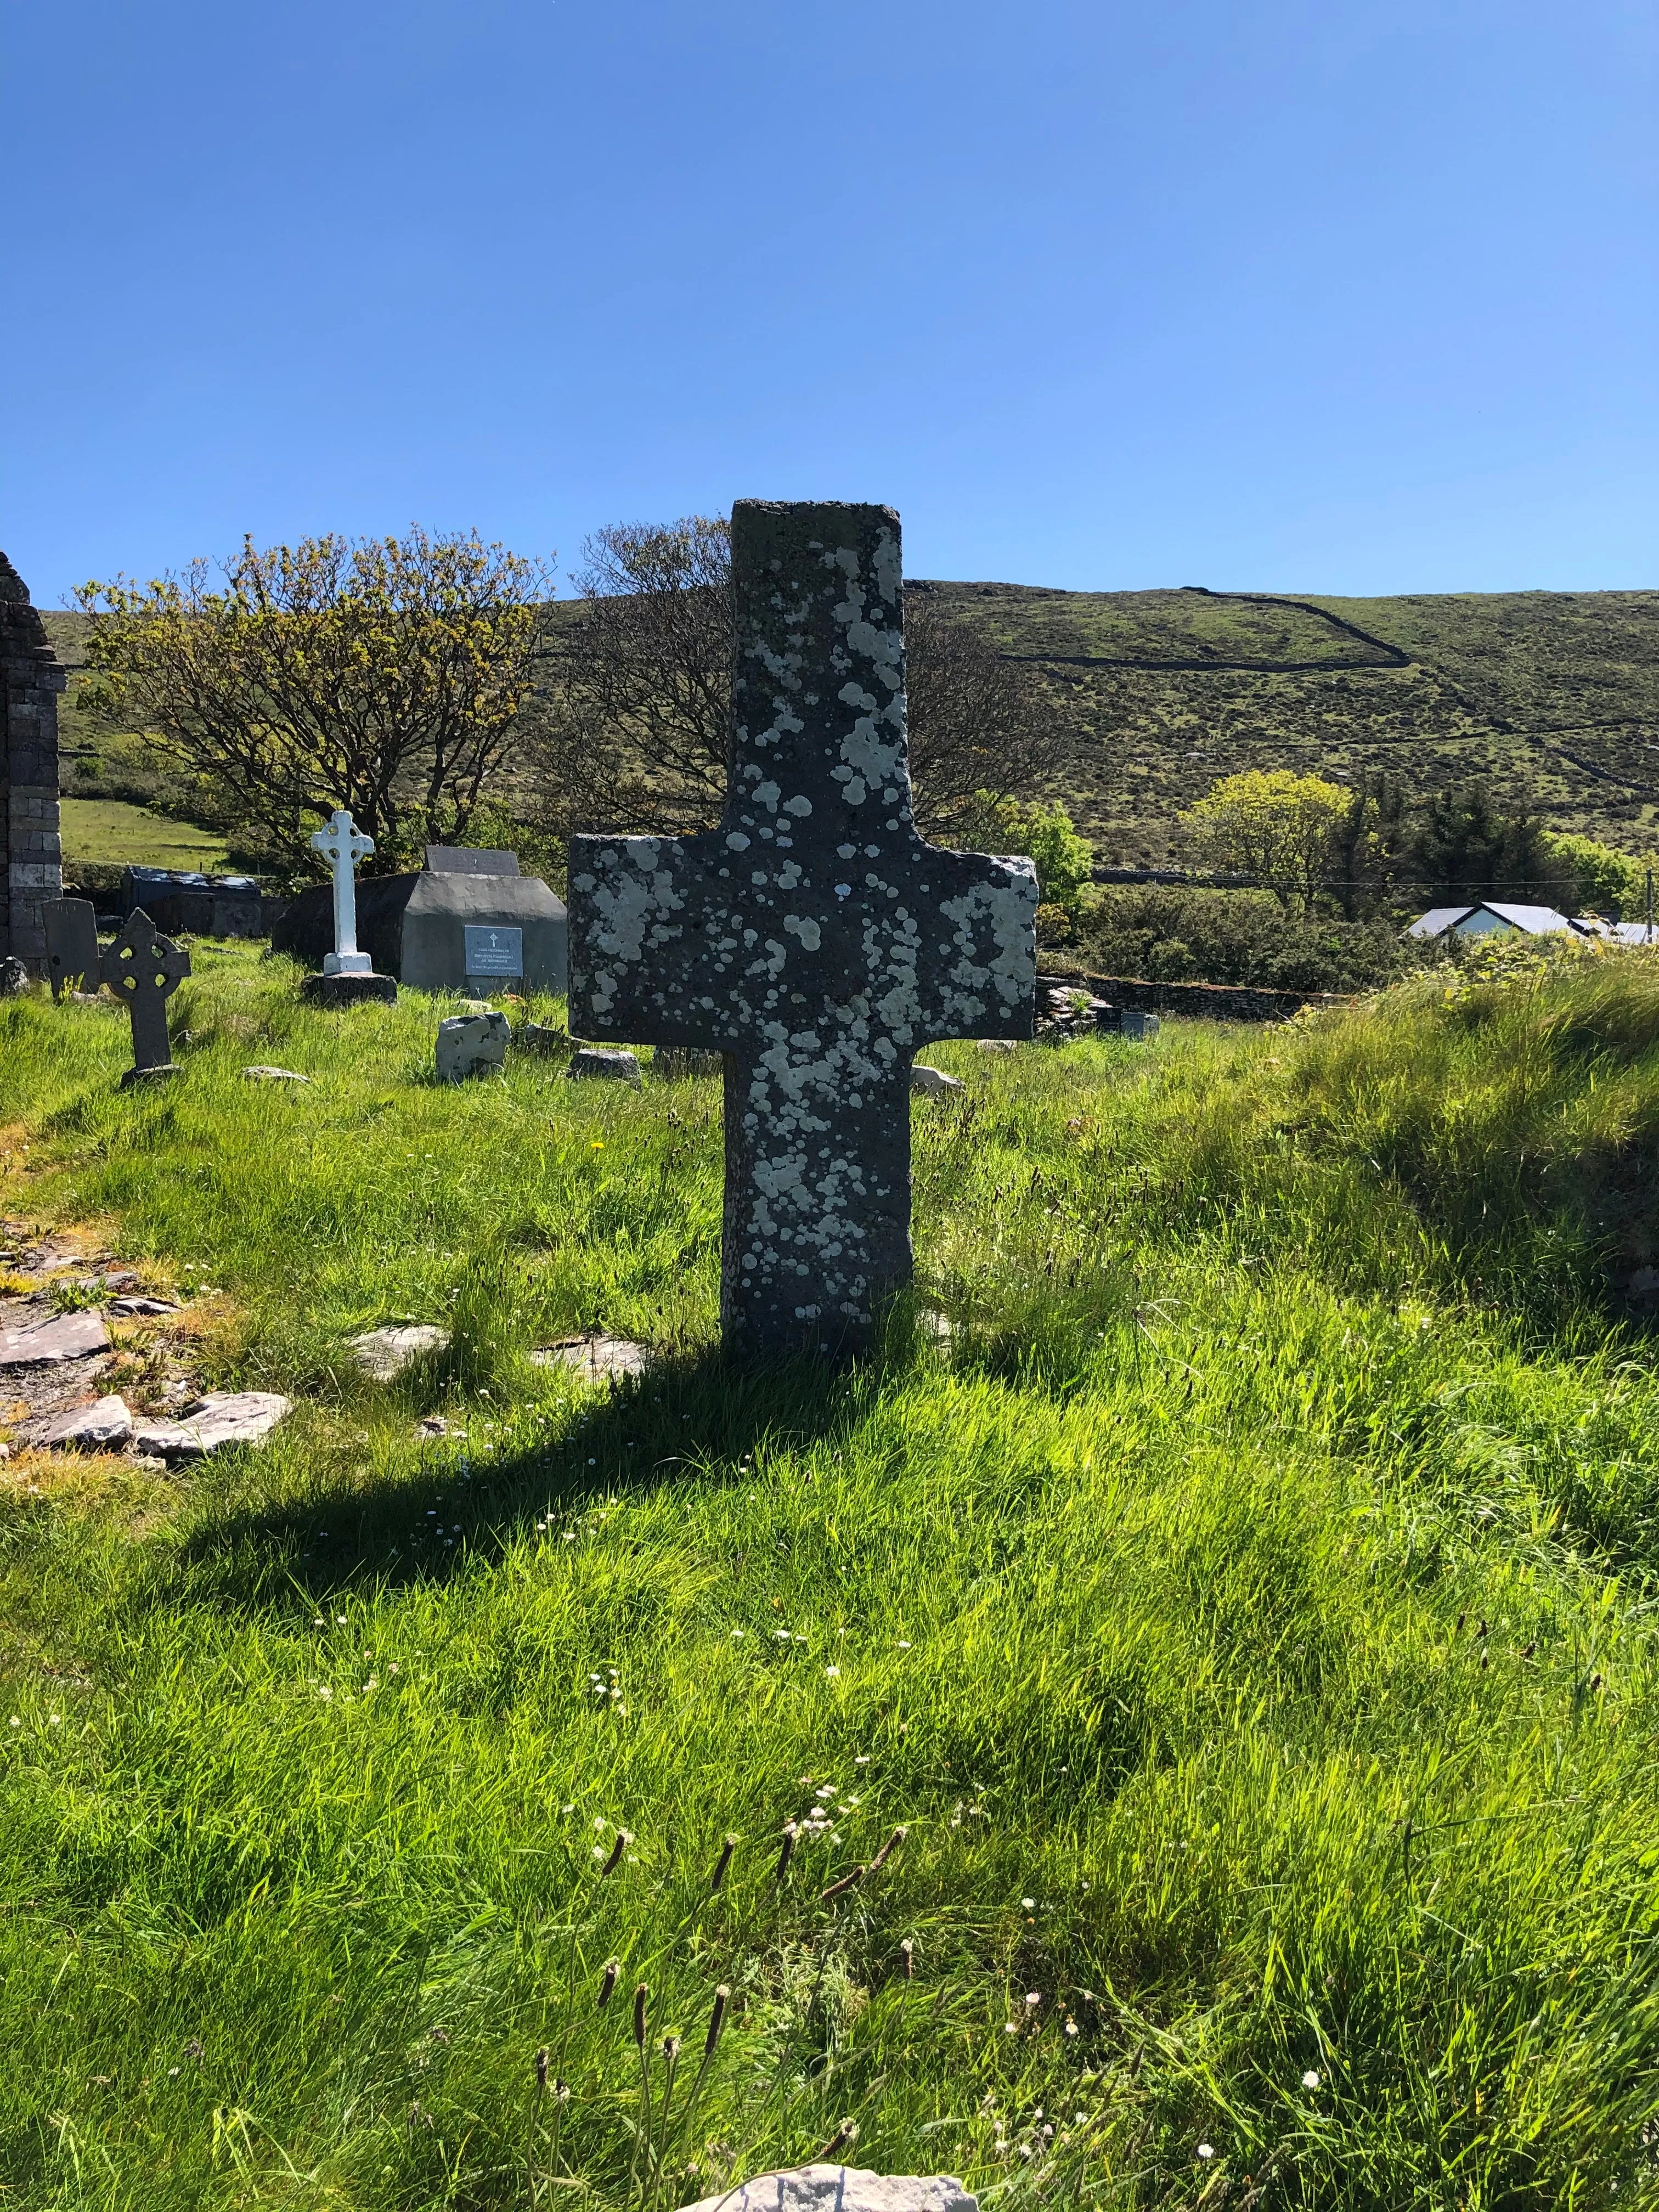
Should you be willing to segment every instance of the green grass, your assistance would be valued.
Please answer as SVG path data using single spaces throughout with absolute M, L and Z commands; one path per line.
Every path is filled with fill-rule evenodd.
M 122 1250 L 235 1299 L 210 1350 L 216 1380 L 292 1389 L 299 1406 L 267 1448 L 175 1480 L 0 1466 L 0 2195 L 13 2208 L 667 2206 L 823 2148 L 848 2116 L 870 2166 L 959 2172 L 997 2203 L 1510 2209 L 1655 2203 L 1659 1704 L 1651 1610 L 1659 1567 L 1659 1374 L 1613 1291 L 1650 1234 L 1659 1103 L 1659 992 L 1634 960 L 1249 1035 L 1168 1028 L 1152 1053 L 1106 1042 L 996 1057 L 944 1047 L 969 1098 L 915 1106 L 919 1306 L 950 1316 L 949 1339 L 898 1316 L 885 1356 L 855 1371 L 728 1372 L 714 1355 L 720 1133 L 715 1085 L 568 1085 L 544 1062 L 460 1091 L 428 1081 L 434 1001 L 325 1017 L 298 1008 L 286 968 L 206 951 L 173 1005 L 186 1073 L 161 1093 L 118 1094 L 124 1024 L 89 1006 L 0 1006 L 11 1138 L 5 1212 L 118 1222 Z M 593 1322 L 652 1340 L 663 1359 L 643 1388 L 591 1395 L 524 1359 L 537 1341 Z M 343 1338 L 402 1316 L 453 1322 L 453 1352 L 387 1392 L 354 1376 Z M 650 2181 L 629 1998 L 644 1982 L 657 2141 L 666 2033 L 685 2036 L 659 2190 Z M 774 1881 L 782 1823 L 822 1803 L 833 1816 Z M 716 1984 L 732 1991 L 726 2034 L 688 2110 Z M 312 1073 L 304 1091 L 244 1083 L 250 1060 Z M 468 1434 L 420 1444 L 414 1419 L 439 1407 Z M 879 1875 L 824 1896 L 904 1825 Z M 569 2100 L 535 2092 L 538 2047 Z
M 67 797 L 61 799 L 61 831 L 65 861 L 121 866 L 138 866 L 215 872 L 226 866 L 227 850 L 223 836 L 186 822 L 172 819 L 145 806 L 122 800 Z

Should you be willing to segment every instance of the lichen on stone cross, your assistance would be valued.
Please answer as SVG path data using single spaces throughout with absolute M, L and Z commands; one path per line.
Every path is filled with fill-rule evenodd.
M 136 1073 L 145 1073 L 172 1066 L 166 1001 L 191 969 L 189 953 L 156 929 L 145 912 L 139 908 L 131 913 L 122 930 L 100 956 L 101 981 L 130 1010 Z
M 910 1278 L 909 1066 L 919 1047 L 941 1038 L 1030 1036 L 1033 1024 L 1036 884 L 1030 863 L 930 847 L 912 823 L 906 730 L 899 518 L 884 507 L 738 501 L 732 514 L 732 552 L 736 643 L 732 767 L 720 829 L 685 838 L 582 836 L 573 840 L 569 875 L 570 1028 L 587 1038 L 719 1049 L 726 1055 L 726 1179 L 721 1316 L 728 1343 L 753 1354 L 866 1344 L 886 1299 Z

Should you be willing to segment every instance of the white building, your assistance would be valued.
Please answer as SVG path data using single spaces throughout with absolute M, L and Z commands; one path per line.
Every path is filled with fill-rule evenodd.
M 1586 935 L 1603 933 L 1606 926 L 1573 921 L 1555 909 L 1541 906 L 1482 901 L 1479 904 L 1443 907 L 1429 910 L 1407 927 L 1405 934 L 1419 939 L 1451 936 L 1470 939 L 1489 934 L 1516 933 L 1530 936 L 1561 933 Z M 1620 925 L 1620 929 L 1642 926 Z

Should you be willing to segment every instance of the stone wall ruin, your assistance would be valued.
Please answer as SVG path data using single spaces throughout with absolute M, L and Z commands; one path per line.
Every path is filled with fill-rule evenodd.
M 57 700 L 67 680 L 25 586 L 3 553 L 0 553 L 0 959 L 15 956 L 37 976 L 47 973 L 44 904 L 62 892 Z

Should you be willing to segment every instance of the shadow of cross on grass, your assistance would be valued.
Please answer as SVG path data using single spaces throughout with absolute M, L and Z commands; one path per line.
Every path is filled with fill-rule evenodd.
M 586 1038 L 718 1049 L 725 1055 L 726 1170 L 720 1315 L 728 1346 L 751 1358 L 817 1347 L 854 1352 L 871 1343 L 884 1303 L 911 1279 L 909 1073 L 916 1049 L 939 1038 L 1031 1036 L 1035 988 L 1036 882 L 1031 862 L 933 848 L 914 828 L 908 760 L 899 518 L 886 507 L 738 501 L 731 521 L 735 644 L 732 757 L 726 808 L 718 830 L 684 838 L 576 836 L 569 866 L 570 1028 Z
M 436 1439 L 414 1460 L 372 1474 L 343 1471 L 296 1496 L 252 1501 L 203 1521 L 179 1549 L 191 1600 L 234 1612 L 308 1614 L 332 1599 L 445 1580 L 498 1560 L 506 1547 L 550 1516 L 568 1518 L 604 1498 L 640 1494 L 690 1472 L 712 1481 L 751 1480 L 744 1463 L 765 1439 L 799 1446 L 850 1431 L 869 1414 L 869 1394 L 881 1386 L 877 1364 L 847 1371 L 805 1357 L 738 1369 L 719 1349 L 679 1364 L 667 1362 L 580 1401 L 574 1418 L 544 1442 L 503 1450 L 475 1437 Z M 424 1535 L 428 1520 L 441 1522 L 447 1543 Z

